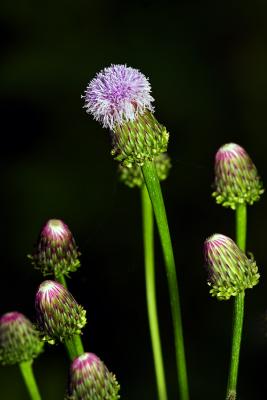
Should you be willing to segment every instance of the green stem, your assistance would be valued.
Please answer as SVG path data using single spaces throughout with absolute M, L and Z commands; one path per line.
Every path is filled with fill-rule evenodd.
M 70 360 L 72 361 L 77 357 L 83 354 L 84 352 L 84 351 L 80 335 L 74 335 L 74 336 L 64 341 L 65 346 L 67 350 Z
M 70 339 L 69 339 L 64 342 L 69 356 L 71 360 L 83 354 L 84 352 L 83 344 L 80 335 L 75 335 Z M 63 285 L 66 289 L 68 289 L 66 280 L 63 274 L 56 276 L 57 281 Z
M 244 291 L 235 297 L 234 303 L 233 318 L 233 334 L 230 367 L 228 380 L 227 395 L 227 400 L 232 400 L 236 399 L 236 390 L 237 386 L 238 372 L 240 352 L 242 333 L 244 314 L 244 301 L 245 295 Z M 236 213 L 236 241 L 239 247 L 244 252 L 246 248 L 246 230 L 247 220 L 246 205 L 242 204 L 237 206 Z
M 56 277 L 56 280 L 60 283 L 67 289 L 68 289 L 66 280 L 63 274 L 59 275 Z
M 19 364 L 19 367 L 22 375 L 29 394 L 31 399 L 32 400 L 41 400 L 41 397 L 39 391 L 33 372 L 32 365 L 32 361 L 26 361 Z
M 160 185 L 154 163 L 152 162 L 146 162 L 142 167 L 143 174 L 153 208 L 161 242 L 165 264 L 168 284 L 171 310 L 174 332 L 175 350 L 177 366 L 179 390 L 181 400 L 189 400 L 189 395 L 187 377 L 186 365 L 183 336 L 181 315 L 180 304 L 175 264 L 171 240 L 165 208 Z
M 155 279 L 154 258 L 154 236 L 153 211 L 150 199 L 145 185 L 143 185 L 141 189 L 142 214 L 143 222 L 144 259 L 145 267 L 146 295 L 148 315 L 152 348 L 157 386 L 159 400 L 167 400 L 167 393 L 164 369 L 161 344 L 158 319 L 157 311 Z
M 236 240 L 237 244 L 242 251 L 246 251 L 246 240 L 247 220 L 247 208 L 245 204 L 241 204 L 237 206 L 236 213 Z

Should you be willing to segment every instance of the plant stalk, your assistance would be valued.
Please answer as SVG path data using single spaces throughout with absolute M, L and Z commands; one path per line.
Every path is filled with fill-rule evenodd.
M 240 350 L 241 344 L 243 323 L 244 315 L 244 306 L 245 292 L 243 291 L 235 297 L 234 301 L 233 320 L 233 328 L 232 345 L 230 367 L 229 372 L 227 392 L 226 400 L 235 400 L 236 398 L 237 385 Z M 236 209 L 236 240 L 237 244 L 242 251 L 246 251 L 246 237 L 247 215 L 247 209 L 245 204 L 239 204 Z
M 154 162 L 147 161 L 142 167 L 143 174 L 146 185 L 153 208 L 158 229 L 162 247 L 166 270 L 168 285 L 171 310 L 174 334 L 175 350 L 180 398 L 180 400 L 188 400 L 189 398 L 186 364 L 182 326 L 181 312 L 175 264 L 171 239 L 168 224 L 163 197 Z
M 74 335 L 73 337 L 65 341 L 64 343 L 70 359 L 73 361 L 73 359 L 83 354 L 84 350 L 82 340 L 80 335 Z M 66 289 L 68 289 L 66 280 L 63 274 L 56 276 L 57 281 L 63 285 Z
M 154 252 L 154 234 L 153 211 L 150 199 L 145 185 L 143 185 L 141 189 L 142 216 L 143 224 L 144 257 L 145 271 L 146 293 L 147 306 L 149 325 L 153 356 L 156 379 L 158 396 L 158 400 L 167 400 L 167 392 L 161 344 L 157 311 L 156 292 L 155 275 Z
M 41 398 L 37 384 L 34 375 L 32 367 L 32 360 L 30 361 L 25 361 L 20 363 L 19 366 L 22 375 L 29 394 L 31 400 L 41 400 Z

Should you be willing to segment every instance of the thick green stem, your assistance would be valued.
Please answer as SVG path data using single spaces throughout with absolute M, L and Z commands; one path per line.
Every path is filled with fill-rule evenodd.
M 153 211 L 150 199 L 145 185 L 143 185 L 141 189 L 142 212 L 143 226 L 144 256 L 146 289 L 146 295 L 148 315 L 151 340 L 157 386 L 159 400 L 167 400 L 167 393 L 162 352 L 158 319 L 157 311 L 155 278 L 154 257 L 154 236 Z
M 244 314 L 244 301 L 245 295 L 244 291 L 235 297 L 234 303 L 233 318 L 233 333 L 231 357 L 227 391 L 227 400 L 232 400 L 236 399 L 236 393 L 238 374 L 239 361 L 242 333 Z M 236 213 L 236 241 L 238 245 L 241 250 L 245 251 L 246 247 L 246 224 L 247 220 L 246 205 L 242 203 L 242 205 L 237 206 Z
M 33 372 L 32 365 L 32 361 L 26 361 L 19 364 L 19 367 L 22 375 L 29 394 L 31 399 L 32 400 L 41 400 L 41 397 L 39 391 Z
M 184 346 L 180 305 L 179 295 L 174 257 L 165 208 L 160 185 L 154 163 L 152 162 L 146 162 L 142 167 L 142 171 L 153 208 L 158 229 L 162 247 L 166 270 L 169 292 L 171 310 L 174 332 L 175 350 L 177 366 L 179 391 L 181 400 L 188 400 L 189 396 L 186 365 Z
M 84 352 L 83 344 L 80 335 L 75 335 L 70 339 L 69 339 L 64 342 L 69 356 L 71 360 L 83 354 Z M 68 289 L 66 280 L 63 274 L 57 276 L 57 281 L 63 285 L 66 289 Z
M 63 274 L 59 275 L 56 277 L 56 280 L 60 283 L 66 288 L 67 288 L 67 283 L 65 278 Z
M 74 335 L 74 336 L 64 341 L 65 346 L 67 350 L 70 360 L 72 361 L 77 357 L 83 354 L 84 352 L 84 351 L 80 336 L 78 335 Z

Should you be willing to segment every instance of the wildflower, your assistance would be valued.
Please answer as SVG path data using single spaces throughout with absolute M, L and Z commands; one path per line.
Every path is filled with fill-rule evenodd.
M 69 394 L 68 399 L 73 400 L 116 400 L 120 398 L 118 394 L 120 388 L 118 383 L 114 374 L 111 373 L 100 359 L 94 353 L 85 353 L 78 357 L 73 361 L 70 369 L 69 388 Z
M 32 360 L 38 356 L 42 352 L 44 343 L 40 340 L 40 334 L 31 322 L 22 314 L 18 312 L 8 312 L 1 317 L 0 322 L 0 362 L 5 365 L 6 364 L 10 365 Z
M 125 166 L 130 167 L 134 164 L 143 165 L 146 161 L 150 161 L 163 152 L 167 151 L 168 138 L 168 134 L 165 127 L 158 123 L 153 114 L 154 109 L 152 103 L 154 100 L 150 94 L 151 88 L 149 81 L 141 72 L 136 69 L 122 65 L 112 65 L 99 72 L 96 76 L 89 84 L 85 92 L 85 107 L 88 113 L 92 114 L 94 118 L 102 124 L 104 128 L 109 128 L 112 132 L 113 149 L 111 153 L 118 161 L 122 162 Z
M 68 339 L 77 334 L 80 334 L 82 329 L 86 323 L 86 311 L 80 306 L 69 292 L 64 286 L 57 282 L 49 280 L 45 280 L 39 287 L 36 295 L 35 304 L 37 315 L 38 325 L 45 335 L 45 339 L 52 343 L 57 339 L 61 341 Z
M 80 253 L 79 252 L 72 234 L 67 225 L 62 221 L 58 219 L 49 219 L 41 231 L 35 253 L 31 258 L 35 267 L 41 270 L 44 276 L 52 274 L 57 278 L 61 275 L 66 275 L 77 270 L 80 265 L 79 257 Z
M 215 159 L 215 191 L 212 195 L 216 198 L 216 202 L 226 207 L 231 207 L 232 209 L 236 209 L 237 205 L 246 203 L 252 205 L 255 201 L 259 200 L 260 196 L 264 191 L 255 166 L 246 151 L 240 146 L 234 143 L 228 143 L 221 147 L 216 154 Z
M 249 259 L 244 252 L 240 250 L 233 240 L 226 236 L 219 234 L 214 234 L 205 241 L 204 246 L 204 256 L 209 275 L 208 280 L 208 284 L 211 288 L 210 292 L 212 296 L 216 296 L 220 300 L 226 300 L 233 296 L 234 296 L 248 288 L 251 288 L 257 284 L 260 277 L 256 263 L 253 259 Z

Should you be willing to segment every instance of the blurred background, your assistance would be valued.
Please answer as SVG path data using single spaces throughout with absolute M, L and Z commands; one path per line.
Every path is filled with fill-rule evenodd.
M 211 197 L 214 154 L 226 142 L 235 142 L 245 147 L 256 165 L 263 181 L 267 185 L 266 140 L 267 51 L 266 2 L 257 0 L 252 3 L 201 1 L 155 2 L 150 0 L 130 2 L 114 1 L 6 1 L 0 4 L 0 40 L 2 45 L 0 70 L 1 130 L 0 160 L 1 188 L 0 202 L 1 206 L 1 271 L 0 314 L 18 309 L 34 321 L 34 300 L 36 289 L 43 279 L 26 258 L 32 251 L 42 225 L 50 218 L 61 218 L 68 224 L 82 253 L 82 268 L 72 276 L 68 286 L 76 298 L 87 310 L 89 320 L 83 336 L 86 350 L 95 352 L 117 376 L 121 386 L 121 398 L 127 400 L 156 400 L 156 391 L 146 309 L 139 191 L 125 188 L 117 179 L 117 163 L 110 157 L 110 135 L 85 112 L 81 97 L 88 83 L 99 70 L 113 63 L 122 63 L 140 69 L 150 80 L 155 101 L 157 119 L 167 127 L 170 133 L 169 153 L 172 159 L 172 172 L 163 187 L 176 259 L 181 295 L 189 378 L 192 399 L 224 399 L 227 378 L 231 333 L 232 301 L 219 302 L 209 296 L 201 248 L 205 238 L 216 231 L 234 237 L 234 213 L 217 205 Z M 239 379 L 239 398 L 243 400 L 266 398 L 267 342 L 265 316 L 267 308 L 266 246 L 267 204 L 265 196 L 248 211 L 248 250 L 253 252 L 260 269 L 261 281 L 246 297 L 246 313 Z M 35 371 L 44 400 L 63 399 L 69 362 L 63 348 L 59 345 L 47 349 L 34 363 Z M 157 277 L 158 301 L 170 400 L 178 398 L 171 322 L 165 273 L 160 246 L 157 238 Z M 27 400 L 27 395 L 17 367 L 0 367 L 1 399 Z

